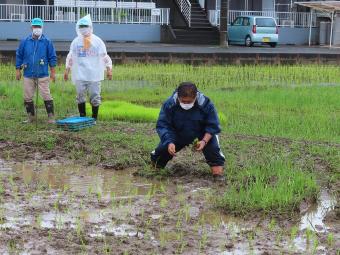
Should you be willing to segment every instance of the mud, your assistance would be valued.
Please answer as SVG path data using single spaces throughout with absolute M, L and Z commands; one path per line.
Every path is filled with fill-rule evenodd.
M 271 215 L 240 218 L 215 210 L 212 200 L 225 188 L 213 182 L 209 178 L 181 176 L 177 173 L 181 166 L 174 160 L 172 167 L 176 177 L 160 180 L 153 180 L 135 176 L 133 168 L 115 171 L 97 167 L 87 167 L 57 160 L 38 159 L 19 163 L 0 160 L 0 199 L 0 250 L 5 254 L 191 254 L 335 254 L 340 244 L 340 229 L 335 197 L 327 189 L 323 189 L 316 204 L 302 205 L 301 214 L 290 218 L 277 218 Z

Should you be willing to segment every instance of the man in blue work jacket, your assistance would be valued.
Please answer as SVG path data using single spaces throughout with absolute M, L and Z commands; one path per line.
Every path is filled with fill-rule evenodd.
M 38 87 L 41 95 L 44 101 L 48 117 L 48 123 L 54 123 L 54 110 L 53 99 L 50 92 L 49 85 L 50 78 L 54 82 L 55 80 L 55 67 L 57 63 L 57 59 L 55 49 L 51 41 L 42 33 L 43 27 L 43 21 L 39 18 L 34 18 L 31 23 L 32 33 L 26 38 L 21 41 L 16 53 L 16 80 L 21 80 L 21 71 L 23 68 L 24 84 L 24 103 L 28 116 L 27 122 L 33 122 L 35 118 L 35 112 L 33 99 L 35 91 Z M 50 67 L 50 77 L 49 76 L 48 67 Z
M 195 139 L 199 140 L 196 145 L 196 151 L 202 151 L 215 179 L 220 180 L 224 180 L 223 169 L 225 158 L 220 149 L 218 135 L 221 131 L 218 116 L 215 108 L 210 99 L 198 91 L 194 83 L 187 82 L 183 82 L 177 89 L 172 96 L 165 101 L 161 109 L 156 126 L 157 132 L 161 140 L 157 148 L 151 154 L 151 160 L 156 167 L 160 168 L 164 168 L 168 162 L 174 157 L 179 150 L 188 145 L 192 144 Z

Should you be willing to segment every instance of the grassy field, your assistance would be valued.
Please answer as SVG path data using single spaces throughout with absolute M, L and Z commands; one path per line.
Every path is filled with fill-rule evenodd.
M 154 121 L 162 102 L 169 96 L 181 81 L 194 81 L 201 91 L 212 99 L 223 119 L 222 125 L 221 146 L 227 158 L 226 171 L 228 190 L 215 202 L 224 210 L 238 214 L 245 214 L 250 211 L 277 212 L 290 212 L 297 209 L 302 200 L 315 200 L 320 188 L 320 179 L 332 185 L 339 182 L 340 147 L 340 73 L 337 66 L 199 66 L 195 67 L 184 65 L 124 65 L 114 67 L 113 81 L 103 81 L 102 86 L 103 105 L 102 110 L 103 116 L 96 127 L 79 133 L 65 133 L 40 121 L 36 132 L 36 125 L 23 125 L 19 122 L 24 119 L 21 82 L 14 81 L 14 70 L 12 66 L 1 65 L 0 104 L 0 116 L 2 120 L 0 140 L 26 146 L 45 153 L 61 154 L 68 158 L 88 164 L 103 165 L 115 168 L 139 167 L 141 175 L 160 175 L 148 166 L 149 153 L 157 144 L 158 138 L 154 130 Z M 75 89 L 72 84 L 61 80 L 63 67 L 59 67 L 57 83 L 50 85 L 54 96 L 57 119 L 77 114 L 75 99 Z M 187 159 L 188 174 L 206 175 L 208 171 L 204 164 L 195 162 L 196 155 Z M 23 160 L 30 155 L 22 156 L 24 149 L 13 146 L 13 149 L 2 153 L 9 159 L 21 156 Z M 45 112 L 40 98 L 38 117 L 45 120 Z M 174 174 L 170 170 L 160 173 L 166 175 Z M 190 165 L 197 166 L 191 170 Z

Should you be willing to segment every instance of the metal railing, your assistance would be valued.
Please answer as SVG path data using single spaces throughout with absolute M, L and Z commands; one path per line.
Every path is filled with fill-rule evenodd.
M 199 0 L 199 3 L 202 9 L 205 9 L 205 0 Z
M 188 23 L 189 28 L 191 25 L 191 4 L 189 0 L 176 0 L 177 3 L 180 8 L 180 10 L 183 15 Z
M 74 22 L 87 14 L 91 14 L 92 21 L 96 23 L 142 24 L 169 24 L 170 8 L 143 9 L 139 8 L 124 8 L 88 7 L 83 7 L 79 6 L 75 7 L 56 6 L 46 5 L 4 5 L 0 4 L 0 21 L 17 21 L 28 22 L 32 20 L 32 18 L 39 17 L 48 22 Z
M 230 10 L 228 17 L 228 24 L 231 24 L 237 16 L 259 16 L 272 17 L 276 19 L 278 26 L 285 27 L 309 27 L 312 20 L 312 27 L 317 27 L 317 14 L 313 12 L 313 14 L 305 12 L 286 12 L 264 11 L 246 11 Z M 220 26 L 220 10 L 209 10 L 208 15 L 209 20 L 212 25 L 216 26 Z M 311 20 L 311 15 L 313 16 Z
M 112 8 L 132 8 L 151 9 L 156 8 L 156 7 L 155 3 L 150 0 L 149 1 L 143 0 L 145 1 L 129 1 L 125 0 L 123 1 L 119 0 L 113 1 L 101 1 L 69 0 L 54 0 L 54 6 L 69 7 L 91 7 Z

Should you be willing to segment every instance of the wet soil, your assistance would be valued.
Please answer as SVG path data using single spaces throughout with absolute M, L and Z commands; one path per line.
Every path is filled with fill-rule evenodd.
M 1 182 L 0 231 L 0 250 L 5 253 L 22 254 L 206 254 L 309 254 L 336 254 L 336 247 L 340 247 L 340 227 L 333 209 L 337 203 L 327 190 L 323 190 L 318 203 L 307 206 L 304 212 L 292 218 L 280 219 L 269 216 L 240 218 L 225 214 L 213 207 L 213 199 L 226 187 L 201 177 L 172 177 L 164 180 L 146 179 L 134 175 L 136 169 L 126 169 L 122 171 L 116 171 L 95 167 L 86 167 L 56 160 L 35 160 L 22 163 L 2 161 L 0 163 Z M 180 164 L 180 157 L 170 167 Z
M 327 181 L 320 193 L 319 201 L 306 201 L 300 205 L 299 211 L 291 215 L 276 215 L 252 213 L 242 217 L 224 213 L 214 207 L 214 199 L 222 194 L 228 188 L 224 184 L 214 183 L 210 176 L 209 168 L 205 165 L 202 155 L 194 154 L 188 149 L 182 152 L 170 163 L 166 177 L 153 179 L 140 177 L 143 166 L 147 163 L 148 153 L 144 148 L 131 146 L 123 141 L 128 137 L 138 135 L 142 130 L 143 138 L 154 136 L 155 132 L 150 125 L 142 126 L 107 125 L 101 127 L 102 131 L 127 135 L 118 138 L 102 140 L 98 142 L 105 150 L 97 155 L 93 147 L 93 139 L 80 134 L 69 134 L 53 130 L 43 131 L 54 138 L 52 146 L 43 139 L 23 142 L 0 141 L 0 246 L 0 251 L 5 254 L 206 254 L 337 254 L 340 246 L 339 205 L 339 180 Z M 312 145 L 339 148 L 337 144 L 301 141 L 297 142 L 289 139 L 238 135 L 223 135 L 222 139 L 232 141 L 221 148 L 236 158 L 237 166 L 241 170 L 247 159 L 263 154 L 262 147 L 267 144 L 274 144 L 273 148 L 293 155 L 295 162 L 304 166 L 311 164 L 311 168 L 327 176 L 336 173 L 338 169 L 335 163 L 309 151 Z M 117 160 L 121 155 L 127 155 L 125 160 Z M 298 146 L 297 156 L 291 151 Z M 231 142 L 244 140 L 244 144 Z

